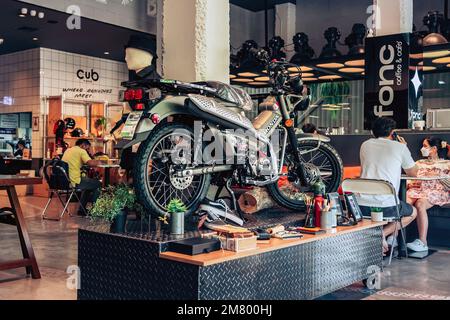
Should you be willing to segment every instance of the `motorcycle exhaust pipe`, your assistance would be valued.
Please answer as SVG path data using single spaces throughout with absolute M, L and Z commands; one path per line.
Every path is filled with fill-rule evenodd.
M 189 177 L 193 176 L 209 174 L 223 172 L 234 170 L 232 165 L 223 165 L 221 166 L 214 166 L 201 168 L 184 170 L 177 173 L 180 177 Z

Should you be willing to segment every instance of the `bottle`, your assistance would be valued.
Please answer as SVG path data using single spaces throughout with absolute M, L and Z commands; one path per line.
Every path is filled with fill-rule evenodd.
M 314 200 L 314 209 L 315 223 L 315 227 L 320 228 L 321 228 L 321 218 L 322 210 L 324 203 L 324 199 L 322 194 L 316 194 Z
M 51 159 L 51 152 L 49 147 L 47 150 L 46 158 L 48 159 Z

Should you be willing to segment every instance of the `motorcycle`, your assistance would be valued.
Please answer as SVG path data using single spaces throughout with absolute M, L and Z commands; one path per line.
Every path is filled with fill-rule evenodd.
M 299 114 L 306 115 L 320 107 L 320 103 L 311 106 L 309 89 L 302 84 L 300 68 L 284 61 L 269 61 L 268 54 L 263 50 L 254 50 L 254 55 L 267 66 L 267 73 L 271 80 L 272 89 L 270 95 L 259 107 L 260 115 L 252 122 L 244 114 L 253 109 L 254 103 L 249 95 L 241 89 L 217 82 L 186 83 L 174 80 L 143 80 L 126 82 L 122 84 L 126 89 L 121 92 L 122 101 L 128 102 L 133 111 L 116 126 L 113 131 L 124 124 L 122 131 L 122 139 L 115 148 L 124 150 L 139 145 L 133 168 L 135 190 L 139 200 L 152 215 L 159 216 L 165 214 L 168 203 L 175 198 L 182 200 L 188 209 L 186 215 L 194 213 L 205 199 L 212 184 L 224 186 L 231 192 L 231 185 L 265 187 L 276 202 L 283 207 L 294 210 L 305 210 L 305 194 L 312 192 L 313 185 L 321 180 L 325 185 L 327 192 L 336 192 L 343 178 L 343 163 L 337 152 L 329 143 L 330 138 L 316 134 L 304 134 L 296 131 L 294 118 Z M 298 68 L 297 75 L 292 75 L 292 68 Z

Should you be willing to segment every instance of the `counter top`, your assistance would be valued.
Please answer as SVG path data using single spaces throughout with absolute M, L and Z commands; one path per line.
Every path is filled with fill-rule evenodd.
M 286 240 L 278 239 L 271 239 L 269 243 L 258 243 L 257 249 L 238 253 L 224 250 L 201 255 L 191 256 L 173 252 L 165 252 L 160 254 L 160 258 L 173 261 L 204 267 L 256 255 L 286 248 L 300 245 L 320 240 L 326 238 L 362 230 L 383 226 L 387 224 L 386 222 L 382 222 L 376 223 L 369 220 L 364 220 L 356 226 L 350 227 L 338 227 L 336 233 L 329 233 L 313 236 L 315 235 L 306 235 L 301 239 Z

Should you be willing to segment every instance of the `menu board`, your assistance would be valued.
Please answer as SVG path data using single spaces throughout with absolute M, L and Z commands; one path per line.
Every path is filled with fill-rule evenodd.
M 19 127 L 22 128 L 27 129 L 31 128 L 31 113 L 20 113 L 19 116 Z
M 0 128 L 9 129 L 15 129 L 19 127 L 19 114 L 3 114 L 1 115 L 0 116 Z

